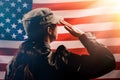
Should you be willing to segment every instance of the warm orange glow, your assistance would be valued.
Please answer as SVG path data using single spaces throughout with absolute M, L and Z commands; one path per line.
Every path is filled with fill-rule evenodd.
M 113 28 L 120 29 L 120 0 L 100 0 L 94 5 L 97 6 L 102 5 L 104 7 L 104 11 L 102 11 L 107 13 L 105 14 L 110 14 L 111 16 L 111 18 L 114 23 L 114 25 L 117 25 Z M 116 26 L 117 26 L 117 27 L 116 28 Z
M 120 1 L 120 0 L 104 0 L 103 3 L 107 5 L 108 5 L 109 12 L 110 10 L 114 15 L 117 21 L 120 21 L 120 3 L 119 5 Z

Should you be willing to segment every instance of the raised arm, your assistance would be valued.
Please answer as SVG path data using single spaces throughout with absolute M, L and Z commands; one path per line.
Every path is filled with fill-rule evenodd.
M 79 69 L 75 69 L 79 71 L 78 72 L 84 76 L 84 77 L 93 78 L 99 77 L 111 71 L 115 68 L 115 60 L 113 55 L 109 49 L 102 44 L 96 41 L 96 40 L 95 36 L 91 33 L 86 33 L 80 30 L 75 27 L 74 27 L 70 24 L 65 21 L 62 20 L 61 23 L 64 25 L 65 29 L 69 31 L 73 36 L 78 37 L 78 38 L 88 51 L 90 55 L 88 56 L 84 56 L 72 55 L 70 60 L 73 61 L 69 64 L 73 63 L 73 65 L 75 61 L 75 64 L 77 61 L 77 64 L 74 65 L 77 66 L 76 68 L 81 68 L 78 70 Z

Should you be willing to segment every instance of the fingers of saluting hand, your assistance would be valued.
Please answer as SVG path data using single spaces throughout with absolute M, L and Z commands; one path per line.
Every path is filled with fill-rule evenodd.
M 63 24 L 66 30 L 71 31 L 72 31 L 72 27 L 74 27 L 69 23 L 63 20 L 59 21 L 62 23 L 60 24 Z
M 69 23 L 63 20 L 60 20 L 60 23 L 66 26 L 72 27 L 73 26 Z
M 63 20 L 59 21 L 62 23 L 60 24 L 63 24 L 66 30 L 68 30 L 72 35 L 76 37 L 80 37 L 80 35 L 84 33 L 84 32 L 75 27 L 69 23 Z

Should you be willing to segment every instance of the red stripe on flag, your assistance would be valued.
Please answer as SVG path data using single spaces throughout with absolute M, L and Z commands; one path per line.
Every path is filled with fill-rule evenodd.
M 0 48 L 0 55 L 4 55 L 11 56 L 16 55 L 18 49 L 8 48 Z
M 77 48 L 73 49 L 70 49 L 68 50 L 76 54 L 85 55 L 87 54 L 88 56 L 88 52 L 86 48 Z M 115 54 L 117 54 L 115 53 L 120 54 L 120 46 L 108 46 L 108 47 L 114 55 Z
M 95 34 L 96 38 L 119 38 L 120 36 L 120 30 L 118 29 L 114 30 L 111 30 L 99 31 L 94 32 L 96 31 L 92 32 Z M 97 27 L 96 26 L 96 28 L 97 28 Z
M 74 53 L 77 54 L 82 55 L 86 55 L 87 54 L 88 56 L 88 52 L 86 48 L 76 48 L 74 49 L 68 49 L 69 51 Z M 108 46 L 108 47 L 114 55 L 115 54 L 117 54 L 115 53 L 120 54 L 120 46 Z M 55 51 L 53 48 L 53 53 Z
M 120 46 L 108 46 L 108 47 L 114 55 L 114 53 L 118 53 L 117 54 L 119 53 L 120 55 Z
M 108 14 L 110 15 L 106 14 L 108 15 L 103 14 L 105 15 L 96 15 L 83 17 L 75 18 L 65 18 L 64 20 L 72 24 L 72 25 L 75 24 L 73 25 L 80 24 L 86 24 L 91 23 L 104 22 L 109 22 L 116 21 L 113 19 L 113 15 Z M 71 15 L 72 15 L 72 14 L 71 13 Z M 104 16 L 106 17 L 103 17 Z
M 0 71 L 6 71 L 6 68 L 7 64 L 1 64 L 0 62 Z
M 119 70 L 120 70 L 120 62 L 116 62 L 116 68 L 114 69 Z
M 120 36 L 120 30 L 107 30 L 103 31 L 95 31 L 91 32 L 94 33 L 94 34 L 97 39 L 108 38 L 119 38 Z M 68 41 L 73 40 L 77 40 L 79 39 L 75 37 L 68 33 L 63 33 L 65 34 L 58 34 L 58 38 L 57 41 Z M 97 28 L 97 27 L 96 26 L 96 28 Z
M 34 3 L 32 8 L 35 9 L 36 8 L 45 7 L 49 8 L 53 10 L 64 10 L 62 9 L 66 10 L 70 10 L 81 9 L 90 8 L 88 7 L 96 2 L 97 1 L 87 1 L 85 2 L 73 2 L 59 3 Z

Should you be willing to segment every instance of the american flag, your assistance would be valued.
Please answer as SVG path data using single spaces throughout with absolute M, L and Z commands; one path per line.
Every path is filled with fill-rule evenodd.
M 97 40 L 107 46 L 112 51 L 116 61 L 116 67 L 114 70 L 107 74 L 103 76 L 96 79 L 97 80 L 120 80 L 120 22 L 120 11 L 119 0 L 32 0 L 0 0 L 0 80 L 4 80 L 4 76 L 6 68 L 6 66 L 11 59 L 16 53 L 20 44 L 24 41 L 27 37 L 23 28 L 22 22 L 21 20 L 24 14 L 32 9 L 43 7 L 47 7 L 53 10 L 53 12 L 57 15 L 61 16 L 68 22 L 82 30 L 86 32 L 93 32 L 95 35 Z M 88 53 L 84 46 L 80 43 L 78 39 L 74 37 L 67 32 L 62 25 L 58 25 L 58 34 L 59 32 L 58 38 L 57 40 L 51 43 L 51 47 L 54 51 L 60 44 L 64 44 L 68 49 L 76 54 L 80 54 L 80 55 L 84 54 L 88 54 Z

